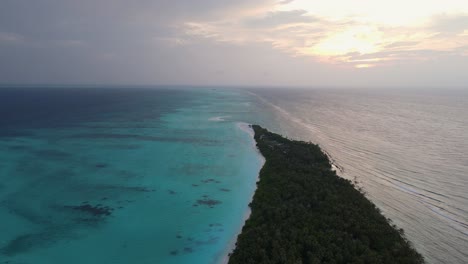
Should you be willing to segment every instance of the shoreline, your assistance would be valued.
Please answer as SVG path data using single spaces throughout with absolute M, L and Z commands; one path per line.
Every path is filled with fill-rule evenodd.
M 228 245 L 227 244 L 227 249 L 223 252 L 220 264 L 228 264 L 231 253 L 235 250 L 237 241 L 239 236 L 242 232 L 242 230 L 247 220 L 250 218 L 252 210 L 248 205 L 246 210 L 242 219 L 242 222 L 239 229 L 236 233 L 235 238 L 234 236 Z M 261 162 L 260 170 L 262 169 L 266 161 L 265 157 L 261 153 L 257 147 L 256 142 L 254 137 L 255 133 L 252 127 L 252 125 L 244 122 L 237 122 L 236 127 L 242 131 L 248 134 L 251 138 L 252 147 L 254 148 Z M 254 196 L 257 189 L 257 184 L 260 178 L 260 171 L 258 171 L 255 183 L 255 188 L 251 196 L 249 204 L 253 201 Z
M 333 170 L 339 175 L 337 176 L 344 177 L 338 174 L 339 173 L 344 173 L 344 168 L 342 166 L 338 165 L 334 158 L 322 147 L 320 147 L 322 151 L 328 158 L 331 166 L 332 166 L 332 170 Z
M 311 126 L 306 124 L 296 117 L 292 115 L 284 109 L 279 106 L 272 103 L 267 100 L 254 92 L 248 91 L 247 93 L 255 97 L 263 103 L 268 106 L 271 107 L 277 111 L 286 118 L 287 118 L 300 125 L 310 129 L 312 130 Z M 329 153 L 322 148 L 322 152 L 329 158 L 332 168 L 338 173 L 344 173 L 344 168 L 341 166 L 337 164 L 337 163 Z
M 262 166 L 252 202 L 249 205 L 251 213 L 237 238 L 233 253 L 227 256 L 223 263 L 274 263 L 297 262 L 320 263 L 334 260 L 338 263 L 424 263 L 424 259 L 405 237 L 403 229 L 399 229 L 381 214 L 380 210 L 357 189 L 351 181 L 338 176 L 330 158 L 318 145 L 309 142 L 290 140 L 256 125 L 252 125 L 256 146 L 264 158 L 271 162 Z

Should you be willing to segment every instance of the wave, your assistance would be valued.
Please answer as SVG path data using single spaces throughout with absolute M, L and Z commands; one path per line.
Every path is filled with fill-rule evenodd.
M 468 213 L 466 189 L 468 165 L 465 161 L 468 148 L 468 125 L 461 126 L 459 120 L 465 120 L 467 105 L 458 105 L 447 113 L 443 101 L 426 102 L 420 97 L 417 101 L 399 94 L 397 96 L 356 94 L 350 92 L 337 93 L 326 91 L 260 91 L 249 93 L 258 99 L 258 103 L 272 110 L 277 129 L 282 134 L 305 140 L 312 140 L 318 143 L 337 169 L 337 174 L 342 177 L 354 181 L 358 180 L 359 186 L 378 207 L 400 227 L 404 229 L 408 237 L 425 257 L 429 263 L 468 263 L 467 255 L 462 253 L 468 251 Z
M 211 121 L 216 122 L 226 121 L 226 118 L 228 118 L 231 116 L 214 116 L 216 117 L 212 117 L 207 120 Z

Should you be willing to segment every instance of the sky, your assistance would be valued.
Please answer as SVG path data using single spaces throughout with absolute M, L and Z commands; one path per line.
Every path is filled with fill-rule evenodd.
M 354 0 L 329 0 L 325 1 L 303 0 L 42 0 L 0 0 L 0 84 L 81 84 L 194 85 L 341 87 L 457 87 L 468 88 L 468 0 Z

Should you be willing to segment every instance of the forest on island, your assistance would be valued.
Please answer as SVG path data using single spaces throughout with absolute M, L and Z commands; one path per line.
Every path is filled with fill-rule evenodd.
M 417 252 L 405 238 L 403 230 L 396 227 L 380 213 L 379 209 L 354 187 L 353 183 L 336 175 L 327 156 L 322 152 L 319 146 L 308 142 L 290 140 L 270 132 L 259 126 L 253 125 L 257 147 L 267 161 L 260 172 L 260 179 L 251 206 L 252 212 L 237 240 L 236 247 L 229 259 L 229 264 L 288 263 L 294 264 L 306 263 L 424 263 L 423 257 Z

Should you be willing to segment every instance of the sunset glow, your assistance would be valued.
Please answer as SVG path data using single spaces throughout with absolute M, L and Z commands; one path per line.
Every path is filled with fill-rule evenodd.
M 404 1 L 406 0 L 383 1 L 370 0 L 350 1 L 331 0 L 326 1 L 295 0 L 286 4 L 277 6 L 278 10 L 286 11 L 289 10 L 305 10 L 311 14 L 338 20 L 350 19 L 364 23 L 392 26 L 420 26 L 430 22 L 433 16 L 443 14 L 459 14 L 468 11 L 468 2 L 463 0 L 445 0 L 447 1 L 422 0 Z
M 407 86 L 409 79 L 419 86 L 453 83 L 459 87 L 468 84 L 468 76 L 465 72 L 468 67 L 468 0 L 396 0 L 392 1 L 376 0 L 347 1 L 343 0 L 314 1 L 308 0 L 188 0 L 170 1 L 162 0 L 140 1 L 91 0 L 73 1 L 42 0 L 38 1 L 3 1 L 0 10 L 0 67 L 0 80 L 8 83 L 29 82 L 88 83 L 99 83 L 116 78 L 117 82 L 214 84 L 222 83 L 241 84 L 308 85 L 312 83 L 319 85 L 376 85 L 392 83 Z M 57 80 L 55 76 L 62 76 L 63 80 Z
M 372 64 L 358 64 L 354 67 L 359 68 L 370 68 L 376 66 Z
M 337 0 L 313 2 L 306 0 L 294 0 L 292 1 L 281 1 L 260 13 L 246 15 L 246 12 L 235 13 L 231 18 L 217 21 L 188 23 L 188 34 L 204 36 L 211 39 L 239 44 L 256 43 L 270 43 L 272 47 L 297 56 L 307 56 L 324 63 L 341 64 L 357 68 L 375 67 L 397 60 L 413 60 L 418 61 L 432 59 L 447 53 L 466 56 L 468 48 L 468 2 L 456 0 L 440 1 L 395 1 L 389 2 L 366 0 L 355 2 Z M 355 62 L 372 61 L 372 64 L 361 64 L 355 67 Z
M 379 44 L 381 41 L 382 35 L 379 31 L 371 27 L 359 26 L 357 27 L 352 27 L 347 30 L 331 34 L 330 36 L 322 40 L 316 45 L 311 48 L 311 54 L 321 56 L 334 56 L 343 55 L 354 52 L 357 52 L 361 54 L 367 54 L 376 52 L 380 50 Z

